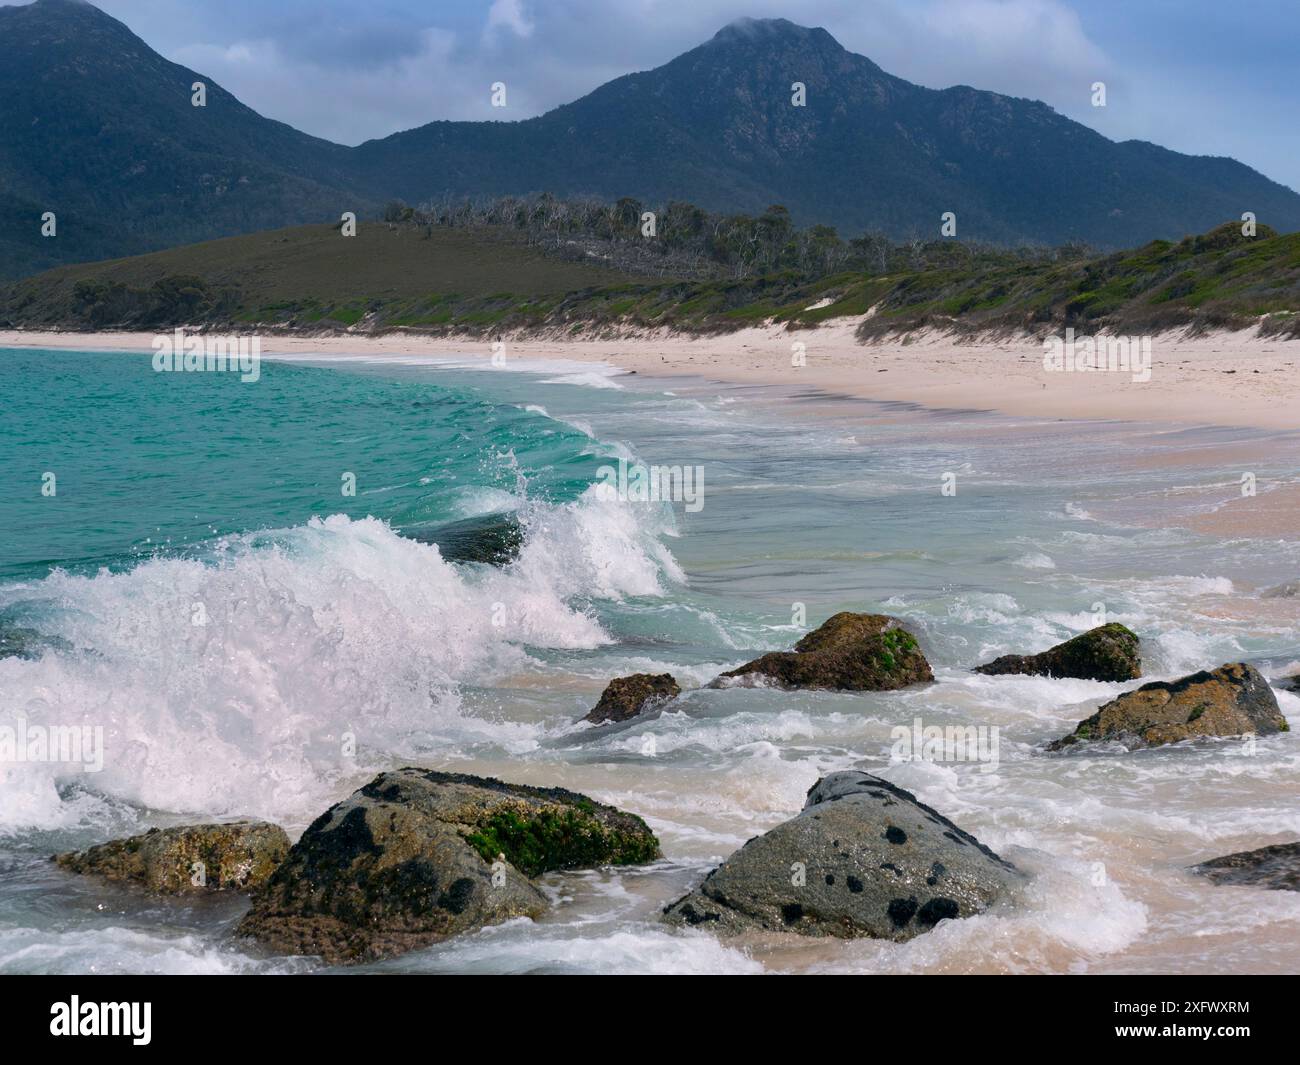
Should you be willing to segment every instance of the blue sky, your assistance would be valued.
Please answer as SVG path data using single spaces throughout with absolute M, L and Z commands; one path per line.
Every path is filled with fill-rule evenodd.
M 1037 99 L 1115 139 L 1140 138 L 1193 154 L 1231 155 L 1300 191 L 1300 0 L 868 0 L 376 0 L 96 0 L 157 50 L 216 79 L 257 111 L 317 135 L 350 144 L 440 118 L 529 117 L 581 95 L 617 75 L 658 65 L 700 43 L 735 17 L 780 15 L 805 25 L 822 25 L 849 49 L 867 55 L 891 73 L 935 88 L 959 83 Z M 488 87 L 497 80 L 508 84 L 508 112 L 490 108 Z M 1097 80 L 1107 82 L 1107 107 L 1093 108 L 1089 88 Z

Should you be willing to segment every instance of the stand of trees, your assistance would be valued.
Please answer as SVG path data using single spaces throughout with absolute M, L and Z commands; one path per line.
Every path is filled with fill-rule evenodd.
M 1075 260 L 1091 254 L 1086 246 L 1004 248 L 945 240 L 896 242 L 874 232 L 845 241 L 828 225 L 796 226 L 786 208 L 775 204 L 758 216 L 714 214 L 683 201 L 651 206 L 628 196 L 612 203 L 591 199 L 567 200 L 546 193 L 478 200 L 450 198 L 413 207 L 399 201 L 388 204 L 382 215 L 388 225 L 419 228 L 492 226 L 521 230 L 529 243 L 550 254 L 602 264 L 640 275 L 694 279 L 741 279 L 786 272 L 807 280 L 850 270 L 878 276 L 948 266 L 1031 264 Z

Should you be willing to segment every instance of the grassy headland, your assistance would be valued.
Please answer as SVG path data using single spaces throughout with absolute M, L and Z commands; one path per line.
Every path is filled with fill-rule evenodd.
M 1279 235 L 1264 226 L 1247 238 L 1235 222 L 1178 242 L 1156 241 L 1134 250 L 1098 256 L 1081 247 L 1005 249 L 947 240 L 898 244 L 870 235 L 844 242 L 828 227 L 794 228 L 781 207 L 756 217 L 711 215 L 680 203 L 661 209 L 655 237 L 642 236 L 640 203 L 566 204 L 545 197 L 435 212 L 392 205 L 385 221 L 361 224 L 355 237 L 341 237 L 337 226 L 306 226 L 211 241 L 125 259 L 57 268 L 0 289 L 0 327 L 77 330 L 195 327 L 310 333 L 414 331 L 440 334 L 540 333 L 581 336 L 658 329 L 717 334 L 771 321 L 808 329 L 832 319 L 860 317 L 859 336 L 869 340 L 931 327 L 959 334 L 1042 335 L 1069 326 L 1093 333 L 1150 333 L 1175 328 L 1260 327 L 1271 336 L 1300 337 L 1300 234 Z

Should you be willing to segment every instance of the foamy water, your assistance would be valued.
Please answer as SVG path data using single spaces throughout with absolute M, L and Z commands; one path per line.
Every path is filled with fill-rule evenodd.
M 19 539 L 0 589 L 0 624 L 41 633 L 35 657 L 0 659 L 2 722 L 103 726 L 103 772 L 55 764 L 6 765 L 0 783 L 0 971 L 300 972 L 317 962 L 264 958 L 229 940 L 243 903 L 159 905 L 51 870 L 47 854 L 160 824 L 244 815 L 275 819 L 294 832 L 382 768 L 413 763 L 578 789 L 646 816 L 667 857 L 652 867 L 546 877 L 555 908 L 538 923 L 518 921 L 377 966 L 398 971 L 862 971 L 1283 971 L 1300 965 L 1300 902 L 1291 893 L 1208 887 L 1184 868 L 1220 853 L 1300 838 L 1298 734 L 1140 752 L 1047 757 L 1040 749 L 1126 685 L 970 674 L 967 667 L 1007 651 L 1038 651 L 1096 623 L 1099 610 L 1143 635 L 1146 680 L 1247 658 L 1273 676 L 1300 665 L 1300 600 L 1269 592 L 1300 576 L 1300 543 L 1280 538 L 1217 539 L 1159 520 L 1159 500 L 1230 481 L 1226 467 L 1108 460 L 1183 445 L 1135 427 L 1090 427 L 840 404 L 816 418 L 817 403 L 673 382 L 665 386 L 566 363 L 490 372 L 443 358 L 424 366 L 360 360 L 328 369 L 269 363 L 263 376 L 279 393 L 261 414 L 237 392 L 188 397 L 253 437 L 285 422 L 277 452 L 257 452 L 263 478 L 208 434 L 131 464 L 122 452 L 79 484 L 76 455 L 59 459 L 68 507 L 42 541 Z M 819 775 L 850 766 L 884 774 L 1035 875 L 1022 896 L 977 919 L 946 923 L 909 944 L 819 942 L 772 935 L 730 943 L 659 925 L 656 913 L 745 840 L 794 814 Z M 935 685 L 888 694 L 789 693 L 760 689 L 691 690 L 660 717 L 597 730 L 577 722 L 613 675 L 668 671 L 693 688 L 764 649 L 782 648 L 838 609 L 881 610 L 906 618 L 936 668 Z M 592 487 L 599 464 L 618 457 L 705 469 L 704 510 L 603 500 Z M 504 568 L 452 563 L 403 531 L 510 509 L 526 528 L 520 558 Z M 931 725 L 972 724 L 999 729 L 998 765 L 891 761 L 891 728 L 918 718 Z M 358 455 L 383 456 L 359 477 L 360 495 L 339 501 L 337 471 L 359 465 Z M 1294 469 L 1295 441 L 1275 439 L 1260 480 Z M 51 464 L 28 429 L 13 453 L 35 471 Z M 139 405 L 123 355 L 60 357 L 114 361 L 126 405 Z M 3 509 L 6 531 L 28 528 L 50 511 Z M 1142 524 L 1120 519 L 1134 497 L 1147 501 Z M 1279 691 L 1283 712 L 1300 725 L 1300 698 Z M 957 495 L 941 494 L 944 474 L 956 475 Z

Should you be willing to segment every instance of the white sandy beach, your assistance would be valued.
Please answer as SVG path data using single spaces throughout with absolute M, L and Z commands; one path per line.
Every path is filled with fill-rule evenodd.
M 1248 758 L 1232 743 L 1081 759 L 1042 758 L 1036 746 L 1069 731 L 1118 685 L 1065 678 L 985 677 L 967 667 L 1000 654 L 1047 647 L 1092 624 L 1098 607 L 1142 636 L 1145 679 L 1172 678 L 1242 659 L 1279 678 L 1296 671 L 1294 581 L 1300 569 L 1300 436 L 1291 420 L 1300 348 L 1233 337 L 1158 344 L 1150 382 L 1119 374 L 1045 374 L 1040 347 L 915 342 L 861 348 L 844 326 L 792 333 L 758 330 L 695 342 L 680 337 L 507 341 L 506 359 L 528 373 L 490 372 L 491 341 L 402 337 L 263 338 L 269 391 L 204 380 L 169 389 L 147 367 L 153 334 L 0 334 L 0 345 L 137 352 L 139 358 L 21 356 L 10 425 L 44 434 L 24 452 L 68 475 L 55 518 L 34 488 L 18 521 L 29 559 L 69 558 L 87 572 L 20 574 L 0 607 L 43 610 L 55 638 L 81 641 L 95 653 L 6 659 L 4 698 L 78 722 L 107 721 L 138 756 L 105 764 L 89 819 L 97 839 L 129 835 L 141 825 L 113 820 L 128 806 L 189 818 L 264 816 L 297 831 L 379 770 L 412 763 L 583 792 L 648 818 L 668 858 L 653 869 L 565 877 L 554 915 L 457 940 L 398 963 L 423 971 L 644 971 L 915 972 L 1279 972 L 1293 969 L 1299 924 L 1287 893 L 1220 888 L 1185 875 L 1196 861 L 1296 839 L 1294 746 L 1288 734 L 1265 737 Z M 875 767 L 1037 877 L 1035 893 L 1016 908 L 902 943 L 756 938 L 739 949 L 708 936 L 667 933 L 657 915 L 741 844 L 792 816 L 819 775 Z M 11 968 L 43 949 L 64 969 L 159 965 L 269 971 L 284 963 L 227 950 L 220 922 L 158 925 L 158 908 L 112 910 L 112 926 L 33 858 L 0 892 L 0 914 L 20 929 Z M 705 687 L 756 651 L 790 646 L 793 603 L 817 612 L 884 607 L 924 631 L 937 681 L 913 692 L 855 694 Z M 549 467 L 586 470 L 614 451 L 708 465 L 709 507 L 668 527 L 652 512 L 547 496 Z M 509 499 L 522 461 L 537 520 L 521 564 L 486 574 L 465 568 L 399 532 L 407 515 L 471 515 Z M 985 724 L 1003 735 L 999 767 L 891 761 L 891 728 L 920 714 L 943 725 Z M 623 732 L 576 725 L 612 676 L 672 672 L 688 690 L 682 708 Z M 8 778 L 10 818 L 27 817 L 47 849 L 70 847 L 68 803 L 55 787 Z M 343 732 L 366 736 L 362 764 L 336 769 L 329 758 Z M 105 540 L 168 544 L 103 567 Z M 349 515 L 337 472 L 360 469 L 362 490 Z M 275 357 L 337 366 L 276 374 Z M 491 620 L 497 602 L 522 605 L 505 630 Z M 962 491 L 942 496 L 939 477 L 959 469 Z M 183 624 L 195 602 L 207 604 L 208 625 Z M 407 364 L 343 369 L 360 355 Z M 1254 470 L 1260 494 L 1244 498 L 1237 478 Z M 789 365 L 793 342 L 807 344 L 808 367 Z M 934 415 L 930 409 L 1006 411 L 1009 415 Z M 273 536 L 220 535 L 235 523 Z M 1296 696 L 1276 692 L 1295 728 Z
M 707 337 L 660 333 L 605 339 L 504 337 L 506 358 L 555 358 L 606 363 L 646 375 L 693 375 L 718 381 L 809 388 L 836 395 L 949 409 L 978 409 L 1035 417 L 1146 421 L 1288 430 L 1300 428 L 1300 342 L 1261 338 L 1247 331 L 1190 338 L 1172 332 L 1154 337 L 1150 380 L 1137 381 L 1127 372 L 1054 372 L 1043 369 L 1043 344 L 1033 339 L 966 343 L 932 332 L 880 343 L 860 344 L 853 334 L 861 319 L 847 319 L 812 330 L 787 330 L 781 325 Z M 360 332 L 316 337 L 262 334 L 263 354 L 385 355 L 480 354 L 487 361 L 492 355 L 492 339 L 392 333 L 377 337 Z M 154 333 L 57 333 L 0 330 L 0 345 L 149 351 Z M 792 365 L 795 344 L 805 344 L 806 365 Z

